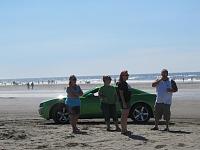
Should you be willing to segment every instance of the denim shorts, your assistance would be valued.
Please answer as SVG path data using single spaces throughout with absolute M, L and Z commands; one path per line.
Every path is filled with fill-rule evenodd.
M 80 99 L 78 98 L 67 98 L 65 101 L 65 103 L 67 107 L 68 112 L 71 114 L 80 114 Z
M 78 98 L 68 98 L 65 100 L 65 104 L 69 106 L 69 107 L 80 106 L 80 99 Z

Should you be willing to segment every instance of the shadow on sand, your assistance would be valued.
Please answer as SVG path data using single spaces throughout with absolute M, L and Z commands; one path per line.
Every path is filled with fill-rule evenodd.
M 148 139 L 144 137 L 139 135 L 134 135 L 132 134 L 128 136 L 130 138 L 136 140 L 138 140 L 146 142 L 148 141 Z
M 101 120 L 93 120 L 87 121 L 81 120 L 83 121 L 79 121 L 78 124 L 83 125 L 98 125 L 105 124 L 105 122 Z M 136 123 L 132 121 L 128 121 L 128 124 L 139 125 L 155 125 L 154 121 L 150 121 L 146 123 Z M 53 122 L 43 122 L 44 125 L 62 125 L 62 124 L 57 124 Z M 160 120 L 159 125 L 165 125 L 165 121 L 161 121 Z M 175 125 L 175 123 L 171 122 L 170 125 Z M 111 124 L 113 124 L 113 123 L 111 120 Z M 64 125 L 66 124 L 63 124 L 63 126 Z M 69 124 L 68 122 L 67 124 Z M 119 123 L 120 125 L 120 122 Z
M 128 122 L 128 124 L 141 125 L 155 125 L 155 122 L 154 121 L 150 121 L 145 123 L 140 123 Z M 164 121 L 159 121 L 159 125 L 165 125 L 167 123 Z M 171 122 L 170 121 L 170 125 L 175 125 L 175 123 Z
M 89 134 L 85 131 L 80 131 L 73 133 L 74 134 L 88 135 Z
M 125 134 L 123 134 L 123 135 L 128 137 L 134 140 L 138 140 L 146 142 L 148 141 L 148 139 L 144 137 L 139 135 L 135 135 L 130 131 L 129 131 Z
M 185 131 L 177 130 L 171 130 L 167 132 L 178 134 L 191 134 L 192 132 Z

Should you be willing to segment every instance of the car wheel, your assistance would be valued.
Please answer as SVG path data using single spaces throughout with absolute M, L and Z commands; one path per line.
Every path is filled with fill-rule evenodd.
M 139 104 L 137 104 L 132 107 L 130 112 L 129 114 L 132 120 L 137 123 L 143 123 L 148 122 L 148 121 L 150 118 L 150 110 L 148 106 L 148 105 L 141 103 Z
M 69 122 L 69 112 L 68 114 L 67 109 L 65 105 L 63 104 L 59 104 L 61 105 L 58 105 L 53 108 L 52 115 L 52 119 L 53 119 L 55 123 L 61 124 L 65 124 Z

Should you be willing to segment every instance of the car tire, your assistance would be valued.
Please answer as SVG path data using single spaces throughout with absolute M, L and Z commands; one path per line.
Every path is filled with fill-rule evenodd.
M 151 111 L 149 106 L 146 104 L 142 103 L 138 103 L 138 104 L 132 106 L 132 107 L 129 113 L 130 117 L 135 123 L 139 123 L 140 124 L 145 123 L 149 121 L 151 115 Z
M 69 113 L 67 111 L 66 105 L 62 104 L 60 104 L 55 106 L 54 106 L 52 110 L 52 119 L 53 119 L 55 123 L 60 124 L 65 124 L 69 122 Z

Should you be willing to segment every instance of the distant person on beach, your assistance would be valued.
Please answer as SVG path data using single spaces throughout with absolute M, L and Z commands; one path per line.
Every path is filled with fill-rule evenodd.
M 33 91 L 34 88 L 34 84 L 35 83 L 31 82 L 31 87 Z
M 114 78 L 114 84 L 116 84 L 116 78 Z
M 30 83 L 29 82 L 26 84 L 27 86 L 28 91 L 30 88 Z
M 122 71 L 120 74 L 119 82 L 117 83 L 118 89 L 118 93 L 119 101 L 121 105 L 122 110 L 121 119 L 121 133 L 125 135 L 129 134 L 130 133 L 127 129 L 127 120 L 129 113 L 130 107 L 130 103 L 131 93 L 129 89 L 130 89 L 130 87 L 126 81 L 126 79 L 127 81 L 129 76 L 128 71 Z
M 80 131 L 77 127 L 77 124 L 80 113 L 80 99 L 79 97 L 83 95 L 83 93 L 79 85 L 76 84 L 77 78 L 73 75 L 72 74 L 69 78 L 69 84 L 66 91 L 67 93 L 67 98 L 65 102 L 65 103 L 67 106 L 67 108 L 70 114 L 69 117 L 70 115 L 70 125 L 71 123 L 73 133 L 80 133 Z
M 165 127 L 164 131 L 169 131 L 169 124 L 171 113 L 170 109 L 172 101 L 172 93 L 177 92 L 178 90 L 177 86 L 175 81 L 169 78 L 168 77 L 168 70 L 164 69 L 161 72 L 161 77 L 162 78 L 158 79 L 152 83 L 152 87 L 156 87 L 157 96 L 155 104 L 155 126 L 151 129 L 154 130 L 158 130 L 159 128 L 158 129 L 159 120 L 162 119 L 162 115 L 164 118 L 165 121 L 166 119 L 166 129 Z
M 114 87 L 110 85 L 111 81 L 111 77 L 109 76 L 103 76 L 103 80 L 104 84 L 102 87 L 100 87 L 98 94 L 99 92 L 99 96 L 101 103 L 101 109 L 103 113 L 105 120 L 105 122 L 107 126 L 107 131 L 111 131 L 110 124 L 110 119 L 112 116 L 116 129 L 116 131 L 121 131 L 121 130 L 118 125 L 118 121 L 116 109 L 116 104 L 118 97 L 117 98 L 117 93 L 115 87 Z

